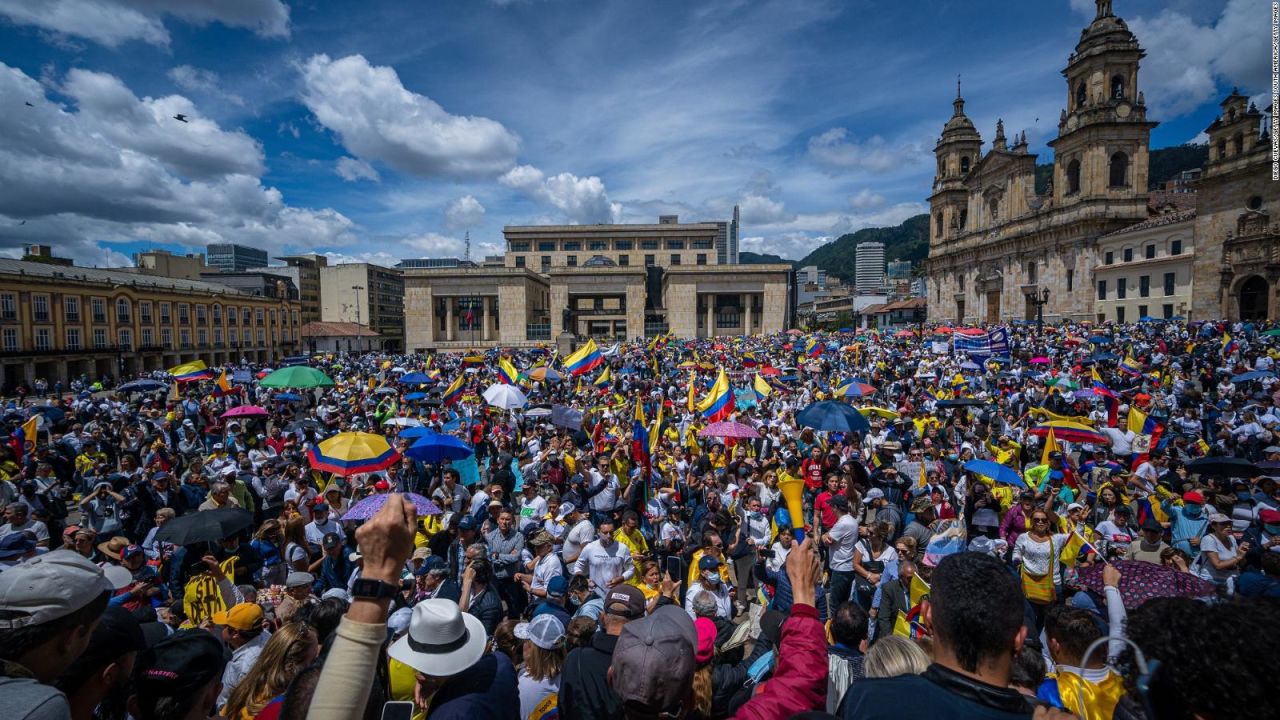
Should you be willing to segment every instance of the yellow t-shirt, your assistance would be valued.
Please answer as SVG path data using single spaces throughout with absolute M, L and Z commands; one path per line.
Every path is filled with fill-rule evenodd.
M 645 539 L 638 529 L 633 534 L 627 534 L 621 527 L 614 532 L 614 539 L 628 548 L 632 555 L 639 553 L 647 555 L 649 548 Z M 628 584 L 641 586 L 641 568 L 642 560 L 633 560 L 635 571 Z
M 414 691 L 416 684 L 416 671 L 410 667 L 393 658 L 388 658 L 388 671 L 390 690 L 390 699 L 396 701 L 414 701 Z M 415 708 L 412 720 L 424 720 L 425 712 L 420 708 Z

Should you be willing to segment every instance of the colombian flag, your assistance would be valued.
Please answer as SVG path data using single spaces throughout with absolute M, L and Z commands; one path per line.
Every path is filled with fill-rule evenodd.
M 504 384 L 517 385 L 519 378 L 519 372 L 506 357 L 501 357 L 498 362 L 497 369 L 499 380 Z
M 585 344 L 565 359 L 565 367 L 570 374 L 576 376 L 589 372 L 604 362 L 594 339 L 589 339 Z
M 805 355 L 809 357 L 816 357 L 821 355 L 824 350 L 824 345 L 816 339 L 810 337 L 805 346 Z
M 216 384 L 215 395 L 224 395 L 229 394 L 232 390 L 232 386 L 229 380 L 226 370 L 224 369 L 217 379 Z
M 597 379 L 593 381 L 593 384 L 598 387 L 602 387 L 608 384 L 612 379 L 611 374 L 611 370 L 607 365 L 605 369 Z
M 181 364 L 172 368 L 167 371 L 177 382 L 184 382 L 213 379 L 213 374 L 202 360 L 197 360 L 192 362 Z
M 1123 372 L 1137 376 L 1142 376 L 1142 371 L 1141 364 L 1130 355 L 1126 355 L 1120 364 L 1119 369 Z
M 1221 348 L 1223 357 L 1226 357 L 1233 353 L 1236 349 L 1237 345 L 1230 335 L 1224 331 Z
M 11 445 L 14 450 L 17 462 L 21 462 L 29 450 L 34 450 L 38 432 L 37 423 L 37 417 L 33 415 L 15 430 L 11 436 Z
M 461 397 L 463 389 L 463 376 L 459 375 L 445 390 L 442 397 L 442 405 L 447 406 L 453 404 Z
M 642 403 L 637 397 L 633 425 L 632 450 L 632 459 L 642 467 L 649 468 L 651 460 L 649 447 L 650 440 Z
M 754 376 L 753 383 L 753 389 L 756 395 L 757 401 L 761 401 L 771 395 L 773 391 L 772 387 L 758 373 Z
M 719 374 L 708 395 L 698 403 L 697 409 L 708 422 L 715 422 L 726 418 L 734 411 L 734 395 L 725 371 L 721 367 Z
M 483 366 L 485 362 L 485 358 L 483 355 L 473 354 L 465 355 L 461 360 L 461 364 L 463 368 L 470 367 L 478 367 Z

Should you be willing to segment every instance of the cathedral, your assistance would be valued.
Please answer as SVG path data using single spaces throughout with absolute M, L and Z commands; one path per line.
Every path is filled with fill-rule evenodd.
M 931 223 L 928 261 L 928 317 L 931 322 L 995 323 L 1035 318 L 1040 304 L 1046 321 L 1132 322 L 1145 317 L 1199 319 L 1280 317 L 1280 228 L 1271 221 L 1269 207 L 1280 207 L 1280 183 L 1271 182 L 1270 137 L 1266 116 L 1235 91 L 1223 103 L 1223 114 L 1209 128 L 1209 159 L 1199 176 L 1167 192 L 1148 192 L 1149 138 L 1156 123 L 1148 118 L 1138 70 L 1144 51 L 1124 20 L 1114 14 L 1111 0 L 1098 0 L 1096 17 L 1084 30 L 1063 71 L 1067 93 L 1056 137 L 1048 143 L 1054 152 L 1051 182 L 1043 192 L 1036 191 L 1036 155 L 1029 152 L 1025 132 L 1007 137 L 1001 121 L 985 154 L 981 135 L 967 115 L 958 85 L 952 113 L 935 147 L 937 166 L 930 201 Z

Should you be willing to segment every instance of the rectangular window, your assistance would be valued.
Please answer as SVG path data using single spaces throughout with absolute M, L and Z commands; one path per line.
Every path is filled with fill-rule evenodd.
M 191 345 L 191 339 L 190 330 L 187 328 L 181 328 L 179 337 L 181 349 L 190 349 Z
M 1113 264 L 1114 260 L 1114 252 L 1109 251 L 1105 253 L 1105 257 L 1104 264 L 1109 265 Z
M 629 266 L 629 255 L 623 254 L 618 257 L 618 265 L 624 267 Z
M 247 347 L 251 345 L 251 332 L 248 328 L 244 328 L 241 333 L 243 346 Z
M 241 321 L 242 325 L 247 326 L 251 324 L 251 317 L 252 315 L 251 308 L 243 308 L 242 313 Z
M 1133 259 L 1133 248 L 1125 248 L 1123 251 L 1123 262 L 1131 262 Z
M 563 250 L 567 252 L 574 252 L 581 251 L 581 242 L 577 241 L 567 241 L 563 243 Z
M 618 240 L 615 244 L 615 249 L 619 251 L 629 251 L 633 249 L 633 240 Z
M 1167 320 L 1172 318 L 1174 313 L 1174 305 L 1167 303 L 1162 305 L 1163 318 Z
M 95 349 L 103 349 L 107 347 L 107 331 L 103 328 L 95 328 L 93 331 L 93 345 Z
M 525 268 L 525 260 L 526 260 L 524 256 L 516 256 L 514 261 L 515 267 L 520 268 Z
M 644 257 L 644 263 L 646 267 L 650 267 L 655 265 L 655 256 L 651 254 L 646 254 Z
M 139 304 L 139 311 L 142 323 L 147 324 L 152 323 L 152 305 L 151 301 L 141 301 Z
M 608 241 L 590 241 L 587 248 L 591 251 L 601 251 L 608 250 Z
M 1164 293 L 1165 296 L 1170 296 L 1175 294 L 1176 284 L 1176 274 L 1173 272 L 1168 272 L 1163 275 Z
M 682 240 L 667 240 L 667 248 L 670 250 L 683 250 L 685 246 L 685 242 Z
M 1156 246 L 1153 244 L 1148 244 L 1145 248 L 1145 259 L 1154 259 L 1156 256 Z
M 539 252 L 553 252 L 556 250 L 556 246 L 555 242 L 542 241 L 544 242 L 539 242 L 537 247 Z
M 216 347 L 222 347 L 223 343 L 223 328 L 214 326 L 213 335 L 213 342 Z
M 1150 293 L 1150 276 L 1144 275 L 1139 278 L 1139 289 L 1140 297 L 1148 297 Z
M 1180 255 L 1182 252 L 1182 240 L 1171 240 L 1170 253 L 1172 255 Z
M 704 253 L 700 253 L 696 255 L 696 265 L 707 265 L 707 255 Z
M 1107 300 L 1107 280 L 1099 280 L 1097 283 L 1097 300 Z
M 711 249 L 715 246 L 712 240 L 695 240 L 691 242 L 691 249 Z
M 215 324 L 220 324 L 222 321 L 222 310 L 220 305 L 214 305 L 212 308 L 212 319 Z
M 120 328 L 118 331 L 118 341 L 120 350 L 132 350 L 132 330 L 128 328 Z
M 1127 278 L 1117 278 L 1117 299 L 1125 299 L 1127 296 Z
M 0 293 L 0 320 L 15 320 L 17 315 L 17 301 L 15 293 Z
M 528 252 L 530 249 L 530 242 L 512 242 L 510 245 L 510 250 L 513 252 Z
M 292 325 L 296 327 L 299 323 L 299 311 L 295 310 L 292 313 Z
M 202 325 L 207 323 L 207 309 L 205 305 L 197 305 L 195 309 L 196 323 Z
M 82 341 L 81 328 L 77 327 L 67 327 L 65 330 L 66 337 L 65 342 L 65 350 L 70 351 L 76 351 L 80 350 Z
M 52 345 L 51 336 L 52 332 L 50 328 L 43 327 L 41 328 L 36 328 L 34 334 L 34 349 L 38 351 L 48 351 L 52 349 Z
M 550 270 L 552 260 L 551 256 L 543 255 L 540 259 L 540 267 L 542 272 L 546 272 Z
M 659 249 L 659 243 L 657 239 L 653 240 L 641 240 L 641 250 L 655 250 Z
M 172 349 L 173 342 L 172 337 L 172 330 L 166 326 L 161 329 L 161 346 L 165 349 Z
M 255 324 L 261 326 L 264 322 L 264 308 L 257 308 L 255 311 Z
M 1026 273 L 1028 283 L 1034 284 L 1038 282 L 1037 275 L 1038 267 L 1036 263 L 1032 262 L 1027 264 Z
M 49 322 L 50 318 L 49 295 L 33 294 L 31 297 L 32 314 L 34 322 Z
M 577 255 L 569 255 L 566 259 L 567 265 L 570 267 L 577 267 Z
M 7 352 L 18 352 L 20 348 L 17 328 L 7 327 L 3 329 L 3 350 Z
M 1139 305 L 1138 310 L 1139 318 L 1143 318 L 1148 316 L 1148 305 Z
M 160 322 L 163 324 L 167 324 L 171 323 L 171 307 L 169 302 L 161 302 L 159 305 L 159 310 Z
M 188 304 L 184 303 L 180 303 L 178 306 L 178 322 L 181 324 L 190 324 L 190 309 Z
M 228 307 L 226 310 L 227 320 L 228 324 L 233 325 L 237 325 L 239 313 L 237 307 Z
M 197 342 L 200 348 L 204 348 L 208 346 L 208 331 L 203 328 L 197 328 Z
M 117 322 L 123 324 L 131 322 L 131 305 L 130 301 L 124 298 L 121 298 L 116 301 L 117 317 Z
M 681 257 L 679 253 L 672 253 L 670 256 L 670 265 L 674 266 L 681 264 Z
M 1074 269 L 1066 269 L 1066 288 L 1069 293 L 1073 290 L 1074 282 Z
M 64 320 L 68 322 L 80 322 L 80 301 L 79 297 L 73 296 L 64 296 Z
M 1116 309 L 1116 321 L 1119 323 L 1125 323 L 1125 306 L 1118 306 Z
M 141 346 L 150 348 L 154 346 L 154 333 L 152 329 L 148 327 L 141 328 Z

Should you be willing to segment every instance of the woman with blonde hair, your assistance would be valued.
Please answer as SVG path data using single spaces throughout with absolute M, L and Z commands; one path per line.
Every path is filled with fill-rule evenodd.
M 865 655 L 864 672 L 866 678 L 886 678 L 912 674 L 922 674 L 929 664 L 929 659 L 926 653 L 911 639 L 896 635 L 892 635 L 878 640 Z
M 521 718 L 544 717 L 556 704 L 566 652 L 565 647 L 565 626 L 554 614 L 546 613 L 534 617 L 530 622 L 517 625 L 514 629 L 514 636 L 524 641 L 523 654 L 524 662 L 518 677 L 518 687 Z
M 305 572 L 309 571 L 310 561 L 308 546 L 305 534 L 306 519 L 298 515 L 288 520 L 284 527 L 285 555 L 285 563 L 289 571 L 298 571 Z
M 284 625 L 267 641 L 254 665 L 231 693 L 221 713 L 228 720 L 251 720 L 276 697 L 284 693 L 296 675 L 311 664 L 319 654 L 320 646 L 316 632 L 305 623 L 292 622 Z

